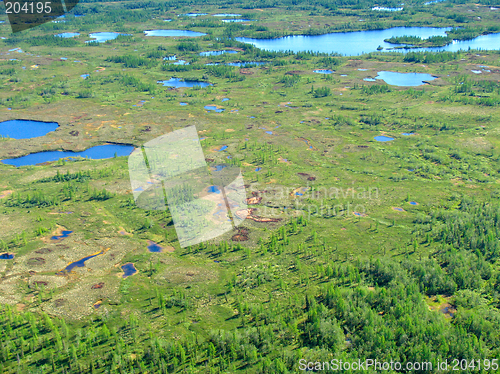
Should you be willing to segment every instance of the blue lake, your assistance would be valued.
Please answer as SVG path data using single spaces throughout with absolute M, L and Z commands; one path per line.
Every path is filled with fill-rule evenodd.
M 411 136 L 415 135 L 415 133 L 402 133 L 403 136 Z
M 224 98 L 220 101 L 225 102 L 231 100 L 228 98 Z
M 96 33 L 91 33 L 90 32 L 89 37 L 94 38 L 94 40 L 86 41 L 85 43 L 93 42 L 97 42 L 100 43 L 115 39 L 120 35 L 131 35 L 129 34 L 123 34 L 115 32 L 98 32 Z
M 460 41 L 455 41 L 451 44 L 443 47 L 439 47 L 412 49 L 393 49 L 395 45 L 383 41 L 392 37 L 408 35 L 418 36 L 424 39 L 433 36 L 446 36 L 446 32 L 452 28 L 413 27 L 395 27 L 384 30 L 378 30 L 332 33 L 321 35 L 309 36 L 301 35 L 291 36 L 274 39 L 235 38 L 239 41 L 252 44 L 261 49 L 273 51 L 291 51 L 295 52 L 304 51 L 308 51 L 326 53 L 339 53 L 343 55 L 358 55 L 371 52 L 376 52 L 378 46 L 382 46 L 386 50 L 391 50 L 405 53 L 409 51 L 454 51 L 471 49 L 500 50 L 500 33 L 479 36 L 472 40 Z
M 9 121 L 0 122 L 0 136 L 5 137 L 9 137 L 13 139 L 29 139 L 42 136 L 57 129 L 59 123 L 51 122 L 46 122 L 26 120 L 7 120 Z
M 207 35 L 204 33 L 196 32 L 187 30 L 167 29 L 160 29 L 158 30 L 148 30 L 143 32 L 148 36 L 174 37 L 186 36 L 187 37 L 195 37 Z
M 80 157 L 92 159 L 105 159 L 114 157 L 115 153 L 118 156 L 128 156 L 134 149 L 134 147 L 129 145 L 108 144 L 106 145 L 95 146 L 81 152 L 63 151 L 50 151 L 34 153 L 18 158 L 2 160 L 2 163 L 15 166 L 35 165 L 40 163 L 57 161 L 62 158 L 73 158 Z
M 85 79 L 91 75 L 88 74 L 84 74 L 79 76 L 82 78 Z
M 373 138 L 377 141 L 382 142 L 386 142 L 394 140 L 395 139 L 390 137 L 384 136 L 376 136 Z
M 122 277 L 125 278 L 135 274 L 136 272 L 137 274 L 137 270 L 135 267 L 133 263 L 127 263 L 122 266 L 121 267 L 124 273 Z
M 378 72 L 376 79 L 385 81 L 388 85 L 403 86 L 407 87 L 410 86 L 417 86 L 424 85 L 426 81 L 431 81 L 437 78 L 429 74 L 423 73 L 402 73 L 386 71 Z
M 183 102 L 178 103 L 182 106 L 186 106 L 189 104 L 185 102 Z
M 0 254 L 0 259 L 5 260 L 12 259 L 14 258 L 14 254 L 10 253 L 4 253 Z
M 230 50 L 222 50 L 220 51 L 212 51 L 200 52 L 199 55 L 202 56 L 213 56 L 225 54 L 234 54 L 238 53 L 238 51 Z
M 181 79 L 177 78 L 171 78 L 171 79 L 163 81 L 158 81 L 156 82 L 164 85 L 162 86 L 177 87 L 175 88 L 182 87 L 191 87 L 198 86 L 205 87 L 213 85 L 207 82 L 195 81 L 185 81 Z
M 63 33 L 57 34 L 55 36 L 61 37 L 64 38 L 70 38 L 75 37 L 80 35 L 79 33 L 75 32 L 67 32 Z
M 326 69 L 320 69 L 316 70 L 313 70 L 314 73 L 325 74 L 332 74 L 333 72 L 332 70 Z
M 221 148 L 217 150 L 218 152 L 226 150 L 228 147 L 227 145 L 223 145 L 222 147 L 221 145 Z

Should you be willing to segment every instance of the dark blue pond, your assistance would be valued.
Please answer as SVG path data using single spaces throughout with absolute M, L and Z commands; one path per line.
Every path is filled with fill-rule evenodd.
M 150 240 L 148 240 L 148 244 L 147 249 L 150 251 L 148 252 L 153 252 L 157 253 L 162 252 L 162 247 L 156 243 Z
M 53 236 L 52 235 L 51 240 L 58 240 L 66 238 L 74 231 L 67 230 L 63 230 L 61 234 L 61 235 L 57 236 Z
M 228 50 L 221 50 L 219 51 L 212 51 L 200 52 L 199 55 L 202 56 L 213 56 L 225 54 L 234 54 L 238 53 L 238 51 Z
M 148 36 L 174 37 L 184 36 L 189 37 L 195 37 L 207 35 L 203 33 L 186 30 L 166 29 L 160 29 L 158 30 L 147 30 L 143 32 Z
M 418 203 L 413 201 L 410 201 L 409 204 L 411 205 L 415 205 L 413 206 L 418 205 Z
M 14 258 L 14 254 L 10 253 L 3 253 L 1 254 L 0 255 L 0 259 L 3 260 L 7 260 L 12 259 Z
M 94 38 L 94 40 L 86 41 L 86 43 L 92 42 L 96 42 L 100 43 L 115 39 L 120 35 L 131 35 L 129 34 L 123 34 L 115 32 L 98 32 L 96 33 L 91 33 L 90 32 L 89 37 Z
M 211 193 L 215 193 L 219 194 L 221 192 L 219 188 L 218 187 L 214 185 L 215 186 L 209 186 L 208 188 L 208 192 Z
M 410 27 L 396 27 L 384 30 L 378 30 L 347 32 L 342 32 L 311 36 L 299 35 L 273 39 L 235 38 L 239 41 L 252 44 L 261 49 L 273 51 L 291 51 L 295 52 L 304 51 L 308 51 L 326 53 L 331 53 L 335 52 L 344 55 L 357 55 L 377 51 L 378 46 L 382 46 L 386 50 L 391 50 L 405 53 L 409 51 L 453 51 L 473 49 L 496 50 L 500 49 L 500 33 L 479 36 L 471 40 L 455 41 L 453 43 L 443 47 L 437 47 L 413 49 L 394 49 L 395 45 L 383 41 L 392 37 L 408 35 L 418 36 L 424 39 L 434 36 L 446 36 L 446 31 L 452 28 Z
M 137 269 L 135 268 L 134 264 L 130 263 L 127 263 L 122 266 L 121 267 L 124 273 L 122 277 L 125 278 L 137 273 Z
M 423 73 L 402 73 L 387 71 L 379 71 L 376 79 L 385 81 L 388 85 L 403 86 L 407 87 L 410 86 L 415 86 L 424 85 L 426 81 L 431 81 L 437 78 L 429 74 Z
M 333 72 L 332 70 L 326 69 L 320 69 L 316 70 L 313 70 L 314 73 L 325 74 L 332 74 Z
M 384 136 L 376 136 L 373 138 L 377 141 L 382 142 L 386 142 L 394 140 L 395 139 L 390 137 Z
M 177 78 L 171 78 L 171 79 L 163 81 L 158 81 L 156 82 L 164 85 L 162 86 L 174 87 L 178 88 L 179 87 L 191 87 L 198 86 L 205 87 L 213 85 L 207 82 L 197 81 L 185 81 L 181 79 Z
M 410 136 L 415 135 L 415 133 L 402 133 L 403 136 Z
M 223 145 L 220 149 L 217 150 L 218 152 L 223 151 L 229 147 L 227 145 Z
M 85 266 L 85 262 L 90 259 L 100 255 L 104 253 L 104 250 L 89 256 L 87 256 L 79 260 L 69 264 L 66 268 L 55 274 L 60 275 L 64 275 L 69 273 L 76 267 L 83 267 Z
M 127 156 L 134 150 L 134 146 L 126 145 L 108 144 L 106 145 L 96 146 L 81 152 L 61 151 L 51 151 L 34 153 L 22 157 L 11 159 L 1 160 L 5 164 L 16 166 L 34 165 L 46 162 L 51 162 L 56 161 L 62 158 L 73 158 L 80 157 L 92 159 L 104 159 L 111 158 L 115 156 Z
M 63 33 L 57 34 L 55 36 L 61 37 L 64 38 L 70 38 L 75 37 L 80 35 L 79 33 L 75 32 L 67 32 Z
M 9 121 L 0 122 L 0 136 L 5 137 L 9 137 L 15 139 L 29 139 L 46 135 L 48 133 L 55 130 L 59 126 L 58 123 L 52 122 L 45 122 L 26 120 L 7 120 Z
M 263 169 L 260 167 L 258 167 L 254 170 L 257 172 L 258 172 Z

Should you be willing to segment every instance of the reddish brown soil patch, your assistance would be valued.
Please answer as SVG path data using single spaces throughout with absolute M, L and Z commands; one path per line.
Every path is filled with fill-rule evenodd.
M 29 273 L 29 275 L 35 275 L 36 273 L 37 272 L 31 270 L 27 273 Z
M 208 162 L 214 162 L 214 159 L 210 158 L 205 158 L 205 161 Z
M 254 216 L 251 215 L 247 217 L 247 218 L 252 220 L 256 222 L 266 223 L 271 222 L 278 222 L 282 220 L 279 218 L 269 218 Z
M 258 204 L 262 201 L 262 197 L 250 197 L 252 198 L 247 198 L 246 201 L 247 205 L 253 205 Z
M 255 74 L 249 69 L 243 68 L 245 69 L 241 69 L 239 70 L 240 74 L 246 75 L 250 75 Z
M 245 229 L 238 229 L 238 233 L 232 236 L 231 240 L 236 242 L 247 241 L 249 240 L 248 233 L 249 235 L 249 230 Z
M 310 176 L 306 179 L 309 181 L 313 181 L 316 180 L 316 177 L 312 176 Z
M 28 265 L 33 266 L 37 266 L 44 265 L 46 262 L 44 258 L 38 257 L 36 258 L 30 258 L 27 262 Z
M 46 248 L 42 248 L 40 249 L 35 251 L 35 253 L 42 254 L 46 254 L 52 252 L 52 249 Z
M 104 282 L 99 282 L 101 283 L 95 284 L 90 288 L 93 289 L 99 289 L 103 288 L 105 284 Z

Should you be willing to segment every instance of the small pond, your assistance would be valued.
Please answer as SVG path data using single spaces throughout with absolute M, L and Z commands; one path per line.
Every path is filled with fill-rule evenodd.
M 227 23 L 233 23 L 246 22 L 250 22 L 253 20 L 247 19 L 223 19 L 222 22 Z
M 127 263 L 122 266 L 121 267 L 124 273 L 122 277 L 122 278 L 126 278 L 135 274 L 136 272 L 137 274 L 137 270 L 135 267 L 133 263 Z
M 77 261 L 71 263 L 64 269 L 59 272 L 55 273 L 58 275 L 64 275 L 69 273 L 76 267 L 83 267 L 85 266 L 85 262 L 90 259 L 105 253 L 105 251 L 100 251 L 100 252 L 87 256 Z
M 3 253 L 1 254 L 0 255 L 0 260 L 5 260 L 14 259 L 15 255 L 11 253 Z
M 149 251 L 150 252 L 158 253 L 162 252 L 163 247 L 154 242 L 150 240 L 148 240 L 148 243 L 147 248 Z
M 86 43 L 92 42 L 96 42 L 100 43 L 115 39 L 120 35 L 131 35 L 129 34 L 123 34 L 115 32 L 97 32 L 95 33 L 90 33 L 89 36 L 90 38 L 94 38 L 94 40 L 86 41 Z
M 76 37 L 80 35 L 78 32 L 67 32 L 63 33 L 57 34 L 54 36 L 65 38 L 69 38 Z
M 182 87 L 191 87 L 198 86 L 205 87 L 210 86 L 213 84 L 207 82 L 197 81 L 185 81 L 179 78 L 171 78 L 171 79 L 163 81 L 158 81 L 156 82 L 164 85 L 162 86 L 175 87 L 177 88 Z
M 395 139 L 390 137 L 384 136 L 375 136 L 374 138 L 376 141 L 383 142 L 393 141 Z
M 67 230 L 63 230 L 61 233 L 61 235 L 53 236 L 52 235 L 51 240 L 60 240 L 68 237 L 73 231 Z
M 46 122 L 27 120 L 7 120 L 9 121 L 0 122 L 0 136 L 5 137 L 9 137 L 13 139 L 29 139 L 38 137 L 43 136 L 50 132 L 56 130 L 59 125 L 55 122 Z
M 215 56 L 225 54 L 237 54 L 238 52 L 239 51 L 229 50 L 221 50 L 219 51 L 210 51 L 200 52 L 199 55 L 202 56 L 206 57 L 207 56 Z
M 203 109 L 206 109 L 208 111 L 213 111 L 219 113 L 224 111 L 224 109 L 222 108 L 217 108 L 216 106 L 212 105 L 207 105 L 203 107 L 205 108 Z
M 314 73 L 325 74 L 332 74 L 333 72 L 332 70 L 326 69 L 320 69 L 316 70 L 313 70 Z

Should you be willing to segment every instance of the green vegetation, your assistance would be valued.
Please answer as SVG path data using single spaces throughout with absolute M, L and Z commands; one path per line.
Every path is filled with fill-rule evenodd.
M 74 9 L 85 17 L 66 16 L 66 22 L 49 23 L 13 36 L 0 24 L 1 50 L 0 69 L 0 112 L 3 119 L 33 119 L 58 122 L 61 127 L 45 136 L 26 140 L 1 138 L 0 160 L 48 150 L 81 150 L 107 142 L 140 145 L 171 131 L 195 124 L 209 167 L 225 164 L 241 168 L 248 198 L 255 198 L 249 218 L 233 231 L 198 245 L 180 248 L 170 210 L 142 210 L 135 205 L 125 156 L 103 160 L 75 159 L 17 168 L 0 163 L 0 248 L 15 259 L 0 259 L 0 373 L 300 373 L 299 361 L 360 360 L 437 362 L 494 359 L 500 356 L 500 254 L 499 153 L 500 55 L 498 51 L 375 53 L 352 57 L 306 52 L 269 52 L 236 41 L 239 36 L 263 37 L 386 28 L 394 26 L 452 26 L 449 37 L 463 39 L 495 30 L 498 21 L 489 1 L 476 3 L 452 0 L 425 6 L 422 1 L 406 3 L 403 12 L 372 12 L 373 3 L 351 0 L 340 3 L 285 0 L 274 2 L 108 2 L 87 0 Z M 366 80 L 380 71 L 430 74 L 438 78 L 422 86 L 400 87 Z M 146 37 L 142 31 L 161 28 L 188 29 L 208 34 L 197 38 Z M 172 78 L 213 83 L 207 88 L 165 87 L 156 82 Z M 89 32 L 114 31 L 132 34 L 103 43 L 86 43 Z M 169 196 L 180 204 L 200 198 L 191 186 L 181 185 Z M 419 39 L 408 36 L 388 40 L 422 46 L 448 42 L 448 38 Z M 214 13 L 236 13 L 252 21 L 247 25 L 222 22 Z M 239 53 L 201 57 L 200 52 L 228 49 Z M 124 278 L 121 266 L 131 262 L 138 273 Z M 79 31 L 77 39 L 53 38 L 54 33 Z M 225 111 L 206 113 L 205 105 L 217 106 Z M 373 140 L 379 134 L 395 139 L 386 143 Z M 163 248 L 163 252 L 149 252 L 151 241 Z M 68 274 L 60 270 L 86 258 Z M 227 65 L 239 62 L 265 62 L 242 67 Z M 176 16 L 191 12 L 209 13 L 199 17 Z M 331 69 L 333 74 L 315 74 L 316 69 Z M 382 2 L 377 6 L 398 6 L 397 2 Z M 464 372 L 495 372 L 468 368 Z M 189 64 L 178 66 L 172 56 Z M 73 233 L 58 239 L 65 230 Z

